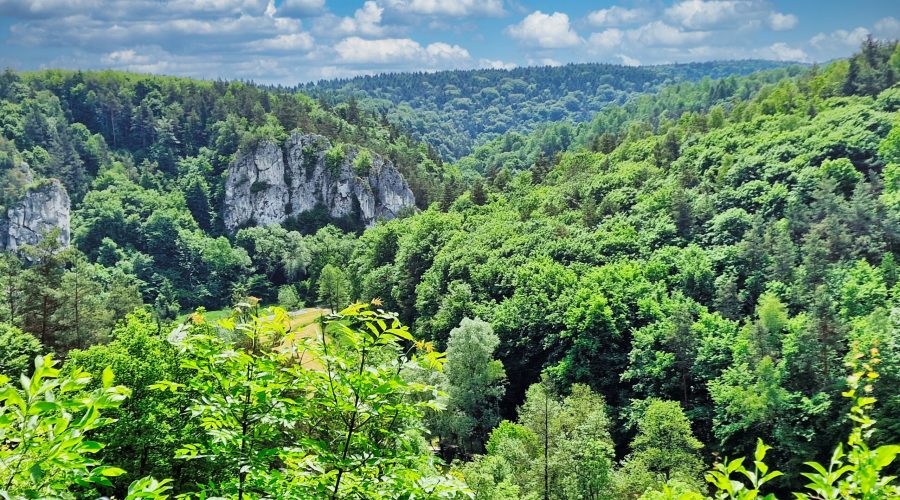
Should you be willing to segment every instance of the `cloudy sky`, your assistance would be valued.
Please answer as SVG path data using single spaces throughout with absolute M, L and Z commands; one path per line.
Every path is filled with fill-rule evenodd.
M 0 0 L 0 66 L 22 69 L 50 68 L 109 68 L 207 78 L 233 78 L 285 84 L 379 72 L 555 64 L 594 61 L 635 65 L 725 59 L 761 58 L 813 62 L 849 55 L 869 33 L 880 38 L 900 38 L 900 0 L 776 0 L 622 0 L 618 2 L 573 0 L 101 0 Z

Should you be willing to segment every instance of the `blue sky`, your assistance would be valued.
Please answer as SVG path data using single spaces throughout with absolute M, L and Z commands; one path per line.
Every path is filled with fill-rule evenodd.
M 252 79 L 259 82 L 289 84 L 313 80 L 383 72 L 564 64 L 570 62 L 608 62 L 635 65 L 726 59 L 760 58 L 814 62 L 850 55 L 868 34 L 881 38 L 900 38 L 900 0 L 853 1 L 677 0 L 591 1 L 459 0 L 0 0 L 0 65 L 24 70 L 50 67 L 91 69 L 108 68 L 206 78 Z

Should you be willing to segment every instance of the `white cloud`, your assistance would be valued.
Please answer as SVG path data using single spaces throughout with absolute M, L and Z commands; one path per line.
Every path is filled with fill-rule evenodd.
M 119 19 L 159 19 L 183 17 L 203 18 L 240 15 L 260 15 L 268 8 L 269 0 L 168 0 L 162 9 L 159 0 L 0 0 L 0 11 L 4 16 L 24 18 L 57 18 L 78 15 L 88 16 L 95 19 L 115 20 Z
M 777 31 L 785 31 L 794 28 L 798 22 L 797 16 L 790 14 L 785 14 L 777 12 L 772 12 L 769 17 L 769 25 L 772 30 Z
M 687 28 L 696 29 L 715 26 L 736 16 L 738 4 L 744 2 L 730 1 L 684 0 L 673 5 L 666 10 L 666 14 L 669 19 Z
M 686 31 L 676 27 L 671 26 L 661 21 L 655 21 L 635 29 L 627 31 L 627 37 L 631 42 L 640 44 L 644 46 L 675 46 L 699 43 L 707 38 L 711 32 L 703 31 Z
M 652 13 L 649 10 L 640 8 L 630 9 L 624 8 L 617 6 L 602 9 L 589 13 L 587 18 L 589 23 L 594 26 L 601 27 L 607 27 L 618 26 L 642 22 L 648 19 Z
M 639 60 L 628 56 L 623 54 L 618 54 L 615 56 L 620 59 L 623 65 L 628 66 L 639 66 L 640 62 Z
M 508 70 L 516 68 L 518 65 L 511 62 L 507 62 L 500 60 L 484 59 L 480 59 L 478 65 L 479 68 L 488 69 L 501 69 Z
M 839 29 L 829 34 L 819 33 L 810 39 L 810 44 L 814 47 L 823 51 L 834 50 L 838 50 L 858 47 L 869 34 L 869 30 L 862 27 L 858 27 L 852 30 Z
M 303 32 L 299 33 L 281 35 L 272 38 L 257 40 L 249 43 L 248 45 L 251 50 L 262 51 L 310 51 L 314 46 L 314 42 L 313 37 L 308 33 Z
M 622 44 L 624 37 L 624 32 L 616 28 L 610 28 L 602 32 L 592 33 L 588 40 L 588 44 L 591 49 L 595 51 L 609 51 L 620 46 Z
M 889 39 L 895 39 L 900 38 L 900 21 L 893 17 L 886 17 L 878 20 L 874 25 L 874 35 L 880 38 Z
M 469 17 L 478 15 L 493 16 L 500 16 L 505 13 L 502 0 L 387 0 L 386 5 L 390 8 L 402 13 L 435 16 Z
M 684 28 L 700 30 L 705 29 L 719 30 L 732 29 L 759 29 L 764 23 L 776 31 L 791 29 L 797 22 L 796 16 L 782 13 L 772 10 L 771 4 L 764 0 L 681 0 L 665 10 L 665 16 L 672 22 Z
M 239 50 L 239 46 L 249 41 L 286 34 L 302 32 L 299 20 L 284 18 L 245 15 L 212 19 L 198 18 L 176 18 L 164 20 L 152 20 L 140 19 L 111 22 L 80 15 L 54 19 L 46 19 L 27 21 L 15 24 L 10 29 L 14 43 L 30 46 L 80 47 L 90 51 L 98 51 L 108 47 L 126 47 L 140 45 L 157 45 L 171 51 L 200 52 L 231 50 Z
M 351 37 L 338 42 L 334 48 L 338 55 L 341 62 L 348 63 L 377 64 L 392 64 L 408 62 L 414 62 L 434 67 L 457 67 L 466 65 L 471 58 L 469 52 L 462 47 L 441 42 L 432 43 L 424 47 L 414 40 L 407 38 L 365 39 L 358 37 Z
M 805 62 L 809 60 L 809 57 L 803 49 L 792 47 L 782 42 L 777 42 L 766 48 L 761 51 L 762 58 L 784 61 L 792 61 Z
M 538 10 L 527 16 L 520 23 L 507 27 L 507 34 L 527 45 L 550 49 L 565 48 L 579 45 L 582 41 L 578 34 L 571 28 L 568 15 L 557 11 L 548 15 Z
M 529 66 L 548 66 L 555 67 L 562 66 L 561 62 L 555 59 L 551 58 L 542 58 L 534 59 L 530 58 L 526 60 Z
M 373 0 L 367 0 L 361 8 L 356 10 L 353 17 L 347 17 L 341 18 L 334 30 L 333 34 L 344 35 L 357 34 L 371 36 L 378 36 L 384 34 L 384 29 L 381 25 L 382 15 L 385 9 Z

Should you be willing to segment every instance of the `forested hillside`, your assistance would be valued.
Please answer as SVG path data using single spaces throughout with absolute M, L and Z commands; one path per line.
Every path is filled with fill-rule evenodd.
M 336 153 L 350 145 L 392 162 L 408 183 L 422 209 L 450 189 L 461 189 L 459 181 L 428 148 L 368 114 L 343 105 L 327 110 L 302 94 L 268 91 L 244 83 L 209 82 L 111 72 L 79 72 L 51 71 L 23 74 L 6 71 L 0 80 L 0 106 L 3 110 L 0 137 L 0 161 L 3 188 L 0 203 L 4 211 L 49 178 L 61 179 L 71 201 L 73 257 L 57 257 L 49 247 L 31 261 L 49 267 L 33 278 L 34 269 L 20 270 L 19 262 L 9 262 L 7 267 L 37 288 L 29 291 L 42 305 L 36 313 L 29 304 L 10 306 L 9 321 L 41 330 L 40 337 L 51 346 L 70 346 L 70 326 L 63 292 L 45 308 L 43 298 L 83 279 L 99 310 L 84 315 L 109 326 L 137 303 L 155 303 L 164 318 L 201 305 L 215 309 L 232 303 L 232 294 L 271 288 L 271 284 L 255 273 L 246 249 L 226 238 L 222 217 L 227 170 L 239 152 L 249 152 L 266 142 L 281 144 L 293 129 L 330 138 Z M 330 219 L 326 210 L 313 209 L 291 227 L 309 234 L 331 223 L 357 228 L 359 221 Z M 306 261 L 310 253 L 292 257 L 298 260 L 291 277 L 302 277 L 321 268 Z M 319 238 L 344 238 L 334 227 L 321 233 Z M 114 311 L 108 321 L 95 319 Z M 72 258 L 80 264 L 70 269 Z
M 855 56 L 820 67 L 779 69 L 715 80 L 677 83 L 604 109 L 582 125 L 551 124 L 494 139 L 452 166 L 351 101 L 331 108 L 301 95 L 230 84 L 104 73 L 4 74 L 4 187 L 24 183 L 21 161 L 42 178 L 60 177 L 73 197 L 72 247 L 64 251 L 52 233 L 18 255 L 5 254 L 0 274 L 0 489 L 12 497 L 157 498 L 184 493 L 201 498 L 339 498 L 614 499 L 799 498 L 895 498 L 900 422 L 900 43 L 868 40 Z M 222 230 L 223 179 L 236 151 L 275 150 L 296 127 L 391 158 L 416 192 L 417 210 L 358 232 L 346 232 L 322 219 Z M 139 138 L 145 100 L 153 128 Z M 343 157 L 353 148 L 332 147 L 322 154 Z M 22 187 L 5 191 L 4 204 L 13 203 Z M 175 317 L 198 306 L 219 311 Z
M 559 67 L 527 67 L 508 70 L 478 70 L 388 74 L 340 80 L 328 80 L 301 86 L 300 90 L 331 103 L 345 102 L 376 113 L 434 147 L 446 160 L 455 160 L 472 152 L 475 147 L 507 132 L 529 132 L 544 123 L 565 121 L 578 122 L 589 121 L 593 115 L 611 103 L 621 104 L 636 94 L 653 91 L 678 82 L 720 79 L 748 74 L 756 71 L 788 66 L 784 63 L 748 60 L 645 67 L 633 67 L 605 64 L 570 64 Z M 723 85 L 732 85 L 733 79 Z

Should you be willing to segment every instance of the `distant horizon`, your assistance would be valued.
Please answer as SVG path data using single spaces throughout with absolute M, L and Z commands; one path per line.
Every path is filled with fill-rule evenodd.
M 10 70 L 17 73 L 34 73 L 58 71 L 65 72 L 93 72 L 97 73 L 110 71 L 143 76 L 155 76 L 169 78 L 180 78 L 201 81 L 241 82 L 264 87 L 287 88 L 295 87 L 314 86 L 322 82 L 349 81 L 358 79 L 373 78 L 396 75 L 404 75 L 425 74 L 434 75 L 444 73 L 485 71 L 512 72 L 517 70 L 544 69 L 582 65 L 602 65 L 627 68 L 658 68 L 678 66 L 707 65 L 726 63 L 753 62 L 772 63 L 775 67 L 824 65 L 844 58 L 836 58 L 826 61 L 818 62 L 784 61 L 768 59 L 749 58 L 745 59 L 723 59 L 715 60 L 635 65 L 626 65 L 621 63 L 592 61 L 570 62 L 559 65 L 527 65 L 510 68 L 472 68 L 409 70 L 400 70 L 341 77 L 335 77 L 299 82 L 293 84 L 273 83 L 266 83 L 243 78 L 223 78 L 219 77 L 189 76 L 167 73 L 122 69 L 112 67 L 82 68 L 50 67 L 34 69 L 19 69 L 8 66 L 0 69 L 0 71 Z
M 841 2 L 742 0 L 632 0 L 617 2 L 474 0 L 229 0 L 199 3 L 186 0 L 83 0 L 75 3 L 62 0 L 0 0 L 0 66 L 26 71 L 54 68 L 90 70 L 108 69 L 214 80 L 252 81 L 264 85 L 296 86 L 320 81 L 386 74 L 482 69 L 504 69 L 590 63 L 648 67 L 662 65 L 734 60 L 767 60 L 818 64 L 849 56 L 868 35 L 881 39 L 900 39 L 900 24 L 893 1 L 880 0 L 854 6 Z

